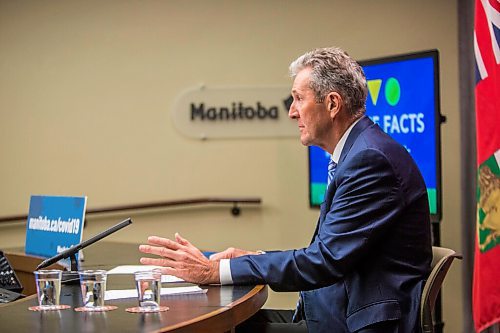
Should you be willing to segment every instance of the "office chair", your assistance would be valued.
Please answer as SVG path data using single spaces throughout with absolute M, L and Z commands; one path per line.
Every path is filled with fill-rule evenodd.
M 461 255 L 450 249 L 446 248 L 432 246 L 433 258 L 431 266 L 432 270 L 424 286 L 421 301 L 420 309 L 421 313 L 420 315 L 422 332 L 425 333 L 434 333 L 433 316 L 435 302 L 445 277 L 452 262 L 455 258 L 462 259 Z

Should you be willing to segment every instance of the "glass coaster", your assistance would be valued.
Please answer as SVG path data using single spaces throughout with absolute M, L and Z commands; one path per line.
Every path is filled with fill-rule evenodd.
M 151 313 L 168 311 L 169 309 L 169 307 L 165 306 L 161 306 L 155 309 L 142 308 L 138 307 L 127 308 L 126 311 L 132 313 Z
M 38 306 L 32 306 L 28 308 L 31 311 L 48 311 L 63 310 L 71 308 L 69 305 L 60 305 L 56 306 L 51 306 L 50 308 L 46 308 Z
M 117 306 L 107 305 L 109 306 L 95 307 L 79 307 L 74 309 L 75 311 L 80 312 L 100 312 L 111 311 L 117 309 Z

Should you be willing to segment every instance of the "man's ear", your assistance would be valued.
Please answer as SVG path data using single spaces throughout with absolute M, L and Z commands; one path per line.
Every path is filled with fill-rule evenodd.
M 325 99 L 328 112 L 329 112 L 332 119 L 338 114 L 342 108 L 343 104 L 343 101 L 341 95 L 336 92 L 331 92 L 327 94 Z

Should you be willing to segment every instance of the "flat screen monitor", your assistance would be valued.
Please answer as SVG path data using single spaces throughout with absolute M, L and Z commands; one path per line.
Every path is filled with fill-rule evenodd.
M 441 221 L 441 171 L 440 126 L 442 118 L 439 106 L 439 75 L 438 50 L 428 51 L 374 59 L 359 62 L 363 68 L 367 77 L 368 94 L 366 105 L 366 114 L 386 132 L 407 149 L 416 162 L 422 174 L 426 184 L 432 221 Z M 318 147 L 312 146 L 309 149 L 309 199 L 311 207 L 318 207 L 323 202 L 327 183 L 327 167 L 330 155 Z

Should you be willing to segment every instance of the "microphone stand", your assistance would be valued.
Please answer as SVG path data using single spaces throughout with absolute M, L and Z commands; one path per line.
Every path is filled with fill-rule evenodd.
M 108 236 L 117 231 L 131 224 L 132 220 L 129 218 L 98 234 L 87 240 L 71 247 L 68 249 L 63 251 L 52 257 L 45 260 L 37 266 L 36 270 L 44 268 L 58 261 L 63 259 L 70 258 L 70 271 L 63 271 L 62 278 L 62 282 L 68 284 L 72 283 L 76 283 L 79 279 L 78 270 L 79 270 L 78 263 L 76 259 L 76 253 L 82 249 L 94 243 L 103 238 Z

